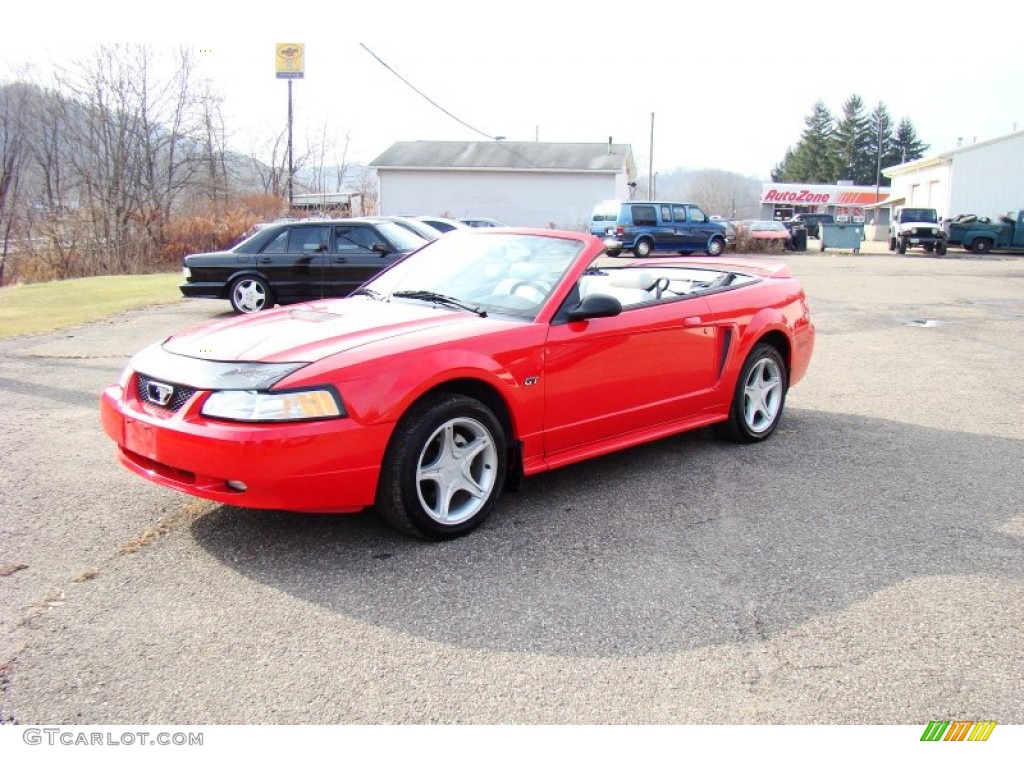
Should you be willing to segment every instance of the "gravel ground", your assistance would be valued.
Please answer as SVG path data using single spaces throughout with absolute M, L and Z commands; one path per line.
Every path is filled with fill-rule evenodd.
M 819 334 L 811 372 L 791 393 L 781 429 L 763 446 L 722 444 L 707 429 L 532 478 L 472 536 L 435 546 L 406 540 L 368 516 L 307 516 L 250 511 L 198 501 L 148 484 L 120 468 L 98 424 L 97 399 L 134 351 L 171 331 L 224 314 L 224 303 L 195 301 L 138 311 L 76 329 L 0 342 L 0 528 L 0 643 L 0 720 L 25 724 L 268 723 L 923 723 L 939 718 L 1024 723 L 1024 628 L 1023 399 L 1019 382 L 1024 363 L 1024 259 L 934 258 L 812 252 L 785 257 L 806 286 Z

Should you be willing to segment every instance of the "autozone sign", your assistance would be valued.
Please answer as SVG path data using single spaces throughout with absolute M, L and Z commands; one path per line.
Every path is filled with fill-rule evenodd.
M 805 189 L 796 192 L 773 190 L 768 191 L 762 201 L 771 203 L 780 202 L 805 203 L 828 203 L 831 197 L 828 193 L 814 193 L 809 190 Z
M 858 187 L 847 185 L 834 185 L 766 184 L 762 186 L 761 202 L 765 204 L 825 205 L 863 206 L 874 203 L 888 195 L 889 189 L 880 190 L 878 195 L 873 188 Z

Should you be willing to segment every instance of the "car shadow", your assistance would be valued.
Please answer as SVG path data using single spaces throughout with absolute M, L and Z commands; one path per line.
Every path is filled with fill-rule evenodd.
M 983 573 L 1024 579 L 1021 539 L 1007 532 L 1009 520 L 1019 513 L 1019 485 L 1006 480 L 1024 464 L 1024 442 L 809 410 L 790 409 L 775 437 L 763 444 L 745 447 L 722 442 L 704 429 L 531 478 L 521 492 L 505 495 L 491 518 L 475 533 L 454 541 L 432 544 L 407 539 L 385 527 L 373 514 L 318 516 L 218 507 L 192 524 L 194 539 L 225 565 L 254 580 L 354 618 L 427 639 L 466 648 L 593 657 L 667 652 L 765 639 L 816 617 L 835 612 L 903 580 L 938 574 Z

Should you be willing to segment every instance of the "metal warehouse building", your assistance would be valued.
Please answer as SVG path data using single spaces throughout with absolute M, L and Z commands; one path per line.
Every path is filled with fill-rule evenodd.
M 485 217 L 498 219 L 510 225 L 579 230 L 585 229 L 594 206 L 603 199 L 627 199 L 636 174 L 631 148 L 629 144 L 597 143 L 411 141 L 396 143 L 369 164 L 378 172 L 381 215 L 408 215 L 427 214 L 453 217 Z
M 891 179 L 891 195 L 882 205 L 935 208 L 943 219 L 967 213 L 995 218 L 1011 210 L 1024 209 L 1024 130 L 990 140 L 972 144 L 903 164 L 884 169 L 882 174 Z

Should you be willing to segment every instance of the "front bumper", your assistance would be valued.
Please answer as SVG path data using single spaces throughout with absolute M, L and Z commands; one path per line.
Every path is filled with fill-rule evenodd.
M 934 245 L 939 243 L 946 242 L 946 235 L 940 230 L 937 231 L 925 229 L 909 229 L 901 232 L 899 236 L 902 239 L 910 246 L 919 245 Z
M 105 433 L 119 445 L 119 462 L 138 475 L 157 484 L 217 502 L 244 507 L 309 512 L 355 512 L 373 504 L 382 458 L 394 424 L 362 425 L 349 418 L 307 422 L 257 424 L 217 421 L 202 416 L 199 409 L 209 393 L 199 391 L 178 412 L 168 413 L 138 401 L 131 383 L 126 390 L 114 385 L 101 395 L 101 422 Z

